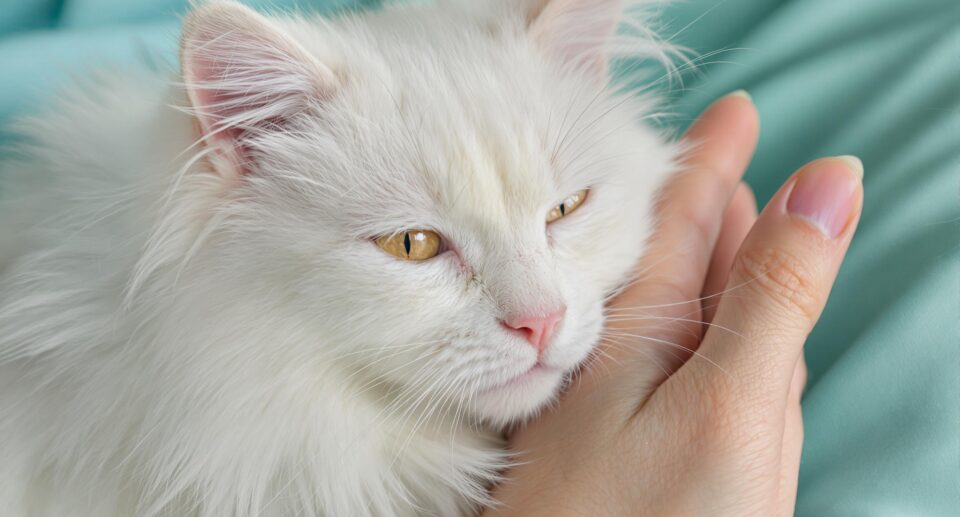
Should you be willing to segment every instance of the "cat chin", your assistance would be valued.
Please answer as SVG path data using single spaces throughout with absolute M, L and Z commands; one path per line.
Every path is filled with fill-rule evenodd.
M 506 425 L 529 417 L 541 409 L 557 395 L 564 376 L 563 371 L 553 368 L 538 367 L 515 379 L 503 384 L 481 392 L 475 399 L 475 409 L 480 416 L 489 421 L 499 425 Z

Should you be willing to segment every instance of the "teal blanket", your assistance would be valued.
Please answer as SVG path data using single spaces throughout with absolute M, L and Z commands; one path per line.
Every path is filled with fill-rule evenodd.
M 804 516 L 955 516 L 960 514 L 960 0 L 689 0 L 665 8 L 663 32 L 703 56 L 699 70 L 671 89 L 678 115 L 670 122 L 681 129 L 713 98 L 740 87 L 750 90 L 759 106 L 763 129 L 757 157 L 747 176 L 762 202 L 792 171 L 813 157 L 854 153 L 864 160 L 866 200 L 861 226 L 822 320 L 809 339 L 806 350 L 811 376 L 804 402 L 806 437 L 797 514 Z M 175 55 L 178 17 L 185 0 L 0 0 L 0 122 L 41 105 L 70 75 L 91 64 L 116 63 Z M 322 10 L 375 6 L 378 0 L 302 0 Z M 248 3 L 281 7 L 295 3 L 290 0 L 261 0 Z

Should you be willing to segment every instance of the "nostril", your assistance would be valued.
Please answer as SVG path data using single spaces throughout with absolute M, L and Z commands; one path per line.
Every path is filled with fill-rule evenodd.
M 564 316 L 566 308 L 562 306 L 559 310 L 549 311 L 545 314 L 529 315 L 521 315 L 509 317 L 501 321 L 503 326 L 513 331 L 518 333 L 540 353 L 548 346 L 557 327 L 562 320 Z
M 528 341 L 530 341 L 533 339 L 534 329 L 524 326 L 516 326 L 512 325 L 506 321 L 501 321 L 501 325 L 506 329 L 510 331 L 519 335 Z

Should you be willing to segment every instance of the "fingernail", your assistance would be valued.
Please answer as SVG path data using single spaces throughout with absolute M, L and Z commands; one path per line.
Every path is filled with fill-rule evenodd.
M 858 157 L 850 155 L 836 156 L 835 159 L 842 161 L 856 174 L 858 180 L 862 180 L 863 176 L 864 169 L 862 161 Z
M 727 97 L 738 97 L 743 98 L 751 102 L 753 102 L 752 96 L 744 89 L 740 89 L 735 91 L 728 94 Z
M 829 238 L 835 238 L 843 231 L 849 221 L 856 206 L 857 190 L 863 175 L 863 164 L 858 158 L 851 156 L 842 156 L 818 162 L 802 171 L 796 181 L 786 205 L 789 213 L 806 221 L 814 226 Z

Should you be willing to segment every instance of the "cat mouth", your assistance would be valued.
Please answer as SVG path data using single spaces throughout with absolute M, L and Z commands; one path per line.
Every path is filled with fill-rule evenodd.
M 484 392 L 489 392 L 507 389 L 521 388 L 545 376 L 554 374 L 559 369 L 545 365 L 539 361 L 524 372 L 502 383 L 493 386 L 484 390 Z

